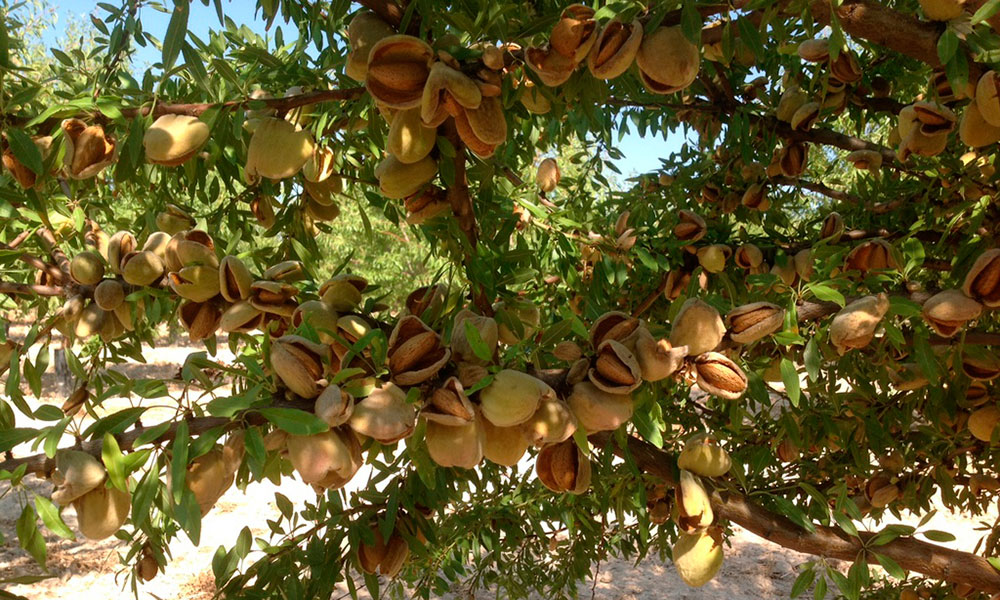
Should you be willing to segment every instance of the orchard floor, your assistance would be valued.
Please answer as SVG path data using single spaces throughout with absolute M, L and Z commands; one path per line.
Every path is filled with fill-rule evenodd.
M 612 559 L 602 564 L 597 575 L 579 586 L 580 597 L 598 600 L 663 600 L 670 599 L 739 600 L 788 598 L 799 565 L 811 558 L 769 543 L 739 528 L 729 540 L 724 567 L 714 581 L 699 589 L 690 589 L 678 579 L 671 565 L 652 556 L 635 567 L 630 561 Z M 265 483 L 249 486 L 246 494 L 232 487 L 202 522 L 202 544 L 195 548 L 183 535 L 172 544 L 173 561 L 156 579 L 140 588 L 139 598 L 146 600 L 209 600 L 215 591 L 210 562 L 219 544 L 231 547 L 241 529 L 249 525 L 255 535 L 267 536 L 266 520 L 279 514 L 273 500 L 274 485 Z M 113 539 L 97 543 L 80 540 L 63 540 L 43 529 L 48 545 L 48 567 L 51 578 L 34 584 L 7 586 L 6 591 L 34 600 L 105 600 L 133 598 L 127 584 L 127 573 L 117 557 L 124 545 Z M 18 545 L 15 524 L 25 501 L 31 501 L 30 495 L 11 493 L 8 485 L 0 483 L 0 579 L 43 573 Z M 165 346 L 146 351 L 147 364 L 123 365 L 122 370 L 134 377 L 170 377 L 193 347 Z M 982 532 L 975 529 L 982 525 L 941 511 L 926 527 L 952 532 L 958 539 L 949 546 L 972 551 Z M 290 479 L 281 485 L 281 492 L 299 505 L 314 494 L 309 487 Z M 494 593 L 482 591 L 473 596 L 458 588 L 440 600 L 468 600 L 496 597 Z M 32 491 L 48 497 L 52 485 L 30 476 L 25 480 Z M 63 397 L 54 391 L 44 393 L 40 403 L 62 404 Z M 63 512 L 68 526 L 75 530 L 75 515 L 72 508 Z M 56 391 L 55 376 L 47 373 L 43 388 Z M 23 446 L 15 449 L 15 456 L 29 454 L 32 450 Z M 18 413 L 17 426 L 34 425 Z M 996 512 L 983 518 L 992 522 Z M 915 525 L 918 519 L 913 518 L 906 521 Z M 364 481 L 361 473 L 354 481 Z

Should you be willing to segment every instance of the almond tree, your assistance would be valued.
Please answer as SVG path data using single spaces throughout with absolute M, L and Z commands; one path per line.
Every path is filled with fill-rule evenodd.
M 17 527 L 20 545 L 44 565 L 47 553 L 40 527 L 64 537 L 117 538 L 136 594 L 144 580 L 170 575 L 170 542 L 181 534 L 197 542 L 217 500 L 232 486 L 299 478 L 317 492 L 303 507 L 276 496 L 281 515 L 264 538 L 244 529 L 235 546 L 217 551 L 212 567 L 221 596 L 232 598 L 327 598 L 338 583 L 379 596 L 489 589 L 503 597 L 568 597 L 605 557 L 669 556 L 687 585 L 702 586 L 717 575 L 733 525 L 816 558 L 803 564 L 792 593 L 851 598 L 982 597 L 1000 592 L 996 528 L 986 531 L 972 553 L 939 545 L 954 536 L 925 528 L 933 502 L 970 517 L 984 514 L 999 494 L 996 323 L 1000 281 L 994 153 L 1000 134 L 1000 76 L 990 68 L 1000 44 L 1000 1 L 927 0 L 886 5 L 871 0 L 573 4 L 506 1 L 363 0 L 359 3 L 258 0 L 267 38 L 226 19 L 224 3 L 214 0 L 220 27 L 203 40 L 188 31 L 189 2 L 178 0 L 165 33 L 142 28 L 150 6 L 129 0 L 90 19 L 97 45 L 91 53 L 53 51 L 58 65 L 25 64 L 16 11 L 5 11 L 0 53 L 4 172 L 0 196 L 4 307 L 31 323 L 26 336 L 0 340 L 6 383 L 0 406 L 0 474 L 26 502 Z M 323 253 L 320 239 L 360 249 L 377 233 L 345 240 L 336 220 L 340 212 L 385 214 L 401 243 L 421 245 L 440 268 L 399 299 L 368 283 L 383 267 Z M 136 358 L 170 324 L 180 323 L 195 348 L 171 378 L 128 378 L 110 367 Z M 632 130 L 687 140 L 658 170 L 622 184 L 614 165 L 619 137 Z M 64 338 L 76 343 L 66 357 L 76 385 L 62 407 L 35 406 L 51 343 Z M 138 78 L 130 72 L 136 46 L 160 45 L 163 58 Z M 25 488 L 32 477 L 52 480 L 51 495 Z M 296 23 L 299 37 L 286 40 L 281 23 Z M 912 520 L 912 525 L 884 525 L 887 516 Z M 61 519 L 74 510 L 78 532 Z

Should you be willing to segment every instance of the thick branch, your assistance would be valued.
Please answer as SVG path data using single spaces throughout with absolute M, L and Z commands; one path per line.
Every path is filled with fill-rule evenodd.
M 783 137 L 797 141 L 811 142 L 840 148 L 847 151 L 866 150 L 872 150 L 880 153 L 883 158 L 883 165 L 897 169 L 897 158 L 896 153 L 893 149 L 830 129 L 820 127 L 816 127 L 803 131 L 793 129 L 790 125 L 770 116 L 762 116 L 746 113 L 750 119 Z
M 901 13 L 873 0 L 844 0 L 836 11 L 837 17 L 843 30 L 853 37 L 863 39 L 923 62 L 933 67 L 942 67 L 937 51 L 937 43 L 941 30 L 936 23 L 919 21 L 915 16 Z M 813 18 L 822 25 L 831 25 L 831 3 L 826 0 L 813 0 L 809 6 Z M 970 71 L 975 66 L 970 59 Z
M 799 552 L 853 562 L 864 550 L 864 546 L 875 533 L 863 532 L 858 539 L 851 537 L 838 528 L 816 525 L 814 531 L 810 532 L 783 516 L 751 502 L 744 496 L 735 492 L 723 491 L 713 495 L 712 504 L 717 516 L 735 523 L 768 541 Z M 916 572 L 935 579 L 956 583 L 966 583 L 981 591 L 1000 592 L 1000 573 L 980 556 L 939 546 L 908 537 L 901 537 L 876 548 L 877 552 L 896 561 L 903 569 Z M 675 484 L 676 461 L 674 457 L 644 441 L 630 436 L 626 439 L 628 453 L 641 469 L 671 484 Z M 608 445 L 618 456 L 625 457 L 626 452 L 612 441 L 611 434 L 603 433 L 590 437 L 598 445 Z M 865 553 L 865 559 L 872 564 L 878 564 L 874 554 Z

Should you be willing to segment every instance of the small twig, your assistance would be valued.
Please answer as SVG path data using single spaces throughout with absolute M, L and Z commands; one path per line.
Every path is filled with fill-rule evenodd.
M 777 185 L 797 187 L 821 194 L 835 200 L 844 201 L 855 203 L 861 203 L 858 198 L 846 192 L 840 190 L 836 190 L 825 185 L 817 182 L 782 176 L 770 177 L 771 182 Z
M 68 258 L 64 252 L 60 249 L 56 240 L 52 232 L 46 228 L 42 228 L 37 231 L 39 237 L 42 245 L 56 263 L 65 276 L 65 279 L 68 279 L 70 274 L 70 263 Z
M 33 284 L 28 284 L 13 282 L 0 282 L 0 293 L 14 295 L 59 296 L 63 294 L 63 286 L 52 286 Z
M 18 259 L 33 268 L 45 273 L 57 282 L 62 282 L 64 276 L 61 270 L 54 265 L 47 263 L 40 258 L 31 254 L 25 253 L 19 254 Z M 0 249 L 7 250 L 14 250 L 15 248 L 7 244 L 0 243 Z
M 145 116 L 152 112 L 154 117 L 169 114 L 197 116 L 212 108 L 245 108 L 252 102 L 260 102 L 278 111 L 286 111 L 303 106 L 331 101 L 353 100 L 362 96 L 366 91 L 364 87 L 357 87 L 344 89 L 315 91 L 281 98 L 250 100 L 252 99 L 236 100 L 219 103 L 164 104 L 123 109 L 122 114 L 129 119 L 138 116 Z
M 662 296 L 665 291 L 668 284 L 669 272 L 664 274 L 656 289 L 645 298 L 642 301 L 633 312 L 632 316 L 637 318 L 647 311 L 655 302 L 658 298 Z
M 20 233 L 13 239 L 7 244 L 7 248 L 11 249 L 15 249 L 21 245 L 24 241 L 34 233 L 34 229 L 28 228 Z

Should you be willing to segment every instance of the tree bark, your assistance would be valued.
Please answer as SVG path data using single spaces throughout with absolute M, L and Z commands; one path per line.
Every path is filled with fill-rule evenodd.
M 864 547 L 875 534 L 870 532 L 861 532 L 859 538 L 851 537 L 838 528 L 816 525 L 812 532 L 794 523 L 790 519 L 751 502 L 744 496 L 735 492 L 722 491 L 712 495 L 713 510 L 718 517 L 735 523 L 764 539 L 798 552 L 853 562 L 861 555 L 869 564 L 878 564 L 875 556 Z M 981 591 L 992 593 L 1000 592 L 1000 573 L 982 557 L 932 544 L 910 537 L 900 537 L 883 545 L 871 548 L 875 552 L 893 559 L 905 570 L 916 572 L 934 579 L 955 583 L 966 583 Z M 676 485 L 676 458 L 642 440 L 631 436 L 627 438 L 627 451 L 615 444 L 610 433 L 600 433 L 589 438 L 598 446 L 607 446 L 624 459 L 627 453 L 643 471 L 660 478 L 671 485 Z
M 937 52 L 937 44 L 942 28 L 936 23 L 921 21 L 912 15 L 906 15 L 872 0 L 844 0 L 837 9 L 836 15 L 844 31 L 853 37 L 861 38 L 928 64 L 932 67 L 937 68 L 942 66 Z M 827 0 L 813 0 L 808 6 L 814 20 L 823 25 L 831 25 L 831 3 Z M 970 71 L 973 64 L 970 59 Z

